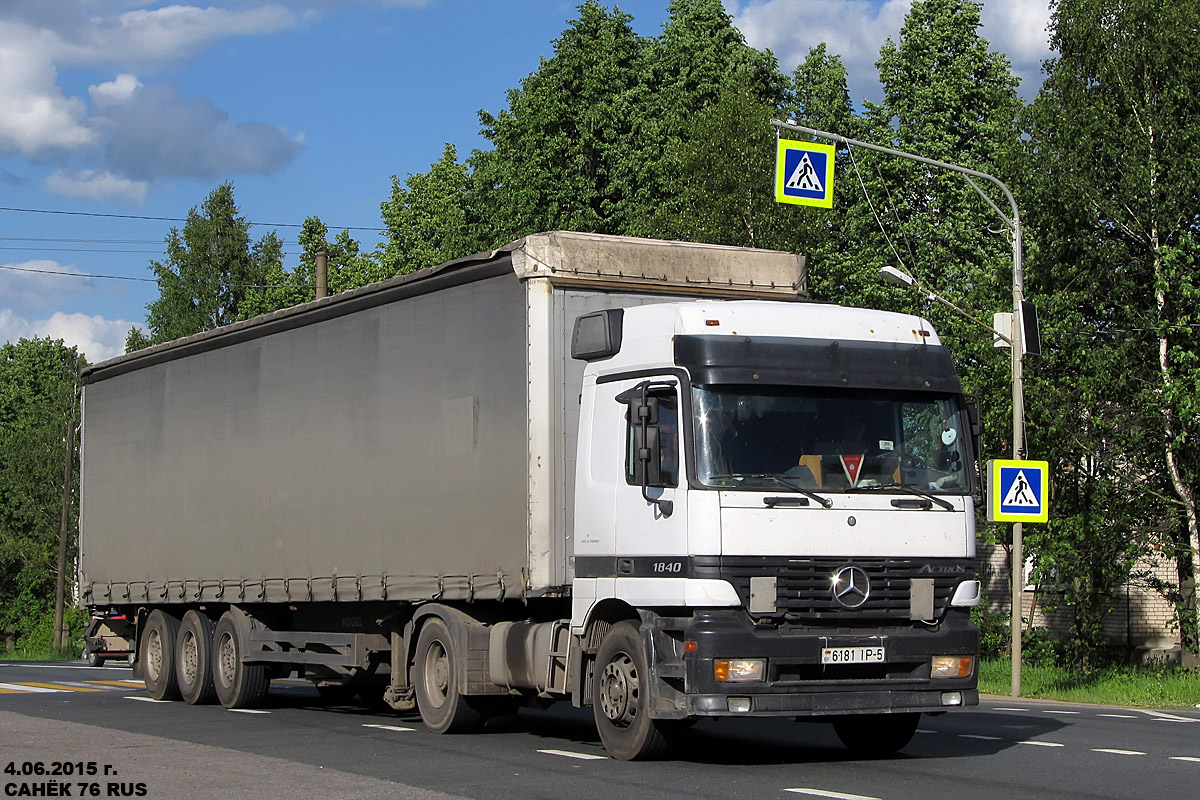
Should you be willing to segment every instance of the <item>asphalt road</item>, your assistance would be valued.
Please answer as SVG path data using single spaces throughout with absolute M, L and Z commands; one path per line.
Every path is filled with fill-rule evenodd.
M 328 703 L 303 681 L 274 682 L 267 706 L 256 713 L 150 701 L 125 667 L 90 668 L 80 665 L 0 662 L 0 796 L 144 797 L 156 800 L 225 796 L 239 798 L 505 798 L 579 800 L 637 797 L 729 800 L 801 797 L 905 799 L 910 798 L 1110 798 L 1195 796 L 1200 785 L 1200 713 L 1148 711 L 987 698 L 980 707 L 924 719 L 914 741 L 898 756 L 877 760 L 854 759 L 839 743 L 829 725 L 751 719 L 703 721 L 690 730 L 669 761 L 626 764 L 606 757 L 588 713 L 559 705 L 545 711 L 523 709 L 516 718 L 492 722 L 483 734 L 438 737 L 425 731 L 416 717 Z

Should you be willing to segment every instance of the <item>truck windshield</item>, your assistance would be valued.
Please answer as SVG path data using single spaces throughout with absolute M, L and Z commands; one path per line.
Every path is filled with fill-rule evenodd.
M 890 487 L 927 493 L 965 494 L 971 491 L 970 481 L 972 453 L 963 406 L 956 395 L 870 390 L 724 385 L 699 385 L 692 388 L 697 477 L 702 484 L 720 489 L 778 490 L 781 477 L 803 489 L 825 492 L 849 492 Z

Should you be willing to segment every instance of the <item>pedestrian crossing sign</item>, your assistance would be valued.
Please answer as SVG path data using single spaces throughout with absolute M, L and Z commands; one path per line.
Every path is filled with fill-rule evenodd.
M 829 145 L 791 140 L 779 139 L 777 143 L 777 158 L 775 188 L 775 198 L 777 202 L 831 208 L 833 195 L 833 170 L 835 149 L 833 145 Z
M 1048 462 L 1020 460 L 990 460 L 988 464 L 989 508 L 988 521 L 993 522 L 1046 522 L 1048 518 Z

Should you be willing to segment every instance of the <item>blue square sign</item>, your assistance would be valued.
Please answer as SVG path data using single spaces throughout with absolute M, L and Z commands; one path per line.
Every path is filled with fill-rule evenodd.
M 816 206 L 828 208 L 832 207 L 834 147 L 830 145 L 782 139 L 778 141 L 775 190 L 777 202 Z
M 989 521 L 1004 522 L 1044 522 L 1048 520 L 1048 463 L 1044 461 L 996 460 L 988 462 L 990 484 Z

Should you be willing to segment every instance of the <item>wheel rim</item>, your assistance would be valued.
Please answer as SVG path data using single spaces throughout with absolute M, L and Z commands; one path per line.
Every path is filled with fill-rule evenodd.
M 163 659 L 163 643 L 159 631 L 153 629 L 147 633 L 146 650 L 146 667 L 147 677 L 152 681 L 158 681 L 162 673 Z
M 198 644 L 195 636 L 190 631 L 184 633 L 181 644 L 181 660 L 182 674 L 186 683 L 195 684 L 199 670 L 199 661 Z
M 430 645 L 424 658 L 423 680 L 424 692 L 431 702 L 434 708 L 439 708 L 444 705 L 447 699 L 449 686 L 449 659 L 448 654 L 442 642 L 435 640 Z
M 602 671 L 600 681 L 600 705 L 605 718 L 617 728 L 627 728 L 632 724 L 637 714 L 639 691 L 639 680 L 636 666 L 629 655 L 623 652 L 615 655 Z
M 236 674 L 237 662 L 236 646 L 231 635 L 225 634 L 220 638 L 218 654 L 219 673 L 224 685 L 232 685 Z

